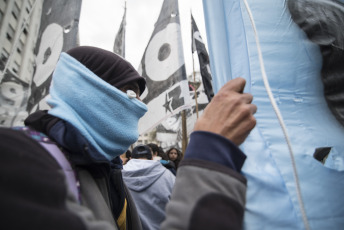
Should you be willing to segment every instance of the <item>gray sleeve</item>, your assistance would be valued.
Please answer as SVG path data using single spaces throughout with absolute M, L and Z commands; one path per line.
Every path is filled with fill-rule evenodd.
M 80 182 L 81 190 L 83 191 L 82 195 L 82 199 L 83 205 L 78 204 L 77 201 L 74 201 L 70 190 L 68 190 L 68 196 L 67 205 L 66 205 L 70 212 L 79 217 L 81 221 L 85 226 L 89 230 L 99 230 L 103 229 L 105 230 L 109 229 L 114 230 L 118 228 L 113 217 L 110 209 L 108 205 L 109 201 L 105 199 L 101 192 L 95 181 L 88 171 L 78 169 L 78 175 Z M 104 185 L 100 187 L 107 187 Z M 101 183 L 100 179 L 98 182 Z
M 245 203 L 246 179 L 240 174 L 231 169 L 219 164 L 206 161 L 192 159 L 188 159 L 183 161 L 178 170 L 175 186 L 172 193 L 172 197 L 166 209 L 166 220 L 161 224 L 161 229 L 241 229 Z
M 97 219 L 92 211 L 86 207 L 79 204 L 77 202 L 72 194 L 71 193 L 67 195 L 67 199 L 66 206 L 69 212 L 78 218 L 83 224 L 86 230 L 116 230 L 118 229 L 115 224 L 112 223 L 108 221 L 102 220 Z

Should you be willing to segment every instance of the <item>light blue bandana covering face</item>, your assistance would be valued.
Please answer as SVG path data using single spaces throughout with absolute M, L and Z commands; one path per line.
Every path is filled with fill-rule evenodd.
M 54 72 L 50 89 L 50 97 L 47 101 L 51 108 L 48 113 L 64 120 L 71 124 L 80 131 L 81 135 L 83 135 L 94 148 L 109 160 L 124 153 L 138 138 L 138 121 L 147 111 L 147 106 L 136 98 L 130 99 L 127 94 L 112 86 L 100 78 L 75 59 L 66 53 L 62 53 L 56 67 Z

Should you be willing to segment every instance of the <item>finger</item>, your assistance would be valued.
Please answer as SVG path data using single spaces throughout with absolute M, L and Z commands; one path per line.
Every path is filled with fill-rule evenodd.
M 253 95 L 249 93 L 243 93 L 242 96 L 243 102 L 248 103 L 248 104 L 252 103 L 253 99 Z
M 246 83 L 245 79 L 244 79 L 240 77 L 233 79 L 227 82 L 220 90 L 220 91 L 224 90 L 225 91 L 233 91 L 241 93 L 243 92 Z
M 257 111 L 257 106 L 254 104 L 249 104 L 249 107 L 252 114 L 255 114 Z

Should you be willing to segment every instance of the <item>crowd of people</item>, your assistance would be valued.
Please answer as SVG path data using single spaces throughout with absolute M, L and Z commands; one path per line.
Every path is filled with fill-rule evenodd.
M 89 229 L 94 230 L 121 229 L 241 229 L 245 202 L 246 180 L 240 171 L 246 157 L 238 147 L 245 139 L 256 124 L 254 114 L 258 108 L 252 103 L 253 95 L 243 92 L 246 80 L 239 78 L 230 81 L 222 87 L 212 100 L 196 123 L 187 148 L 183 155 L 178 148 L 171 148 L 165 152 L 155 144 L 139 145 L 130 151 L 130 147 L 138 140 L 138 121 L 146 113 L 147 108 L 140 98 L 146 83 L 129 62 L 112 52 L 95 47 L 81 46 L 62 53 L 53 74 L 49 97 L 47 101 L 52 109 L 33 113 L 25 121 L 25 127 L 11 128 L 0 128 L 0 147 L 2 151 L 0 163 L 0 209 L 2 214 L 1 229 Z
M 131 159 L 123 167 L 123 179 L 129 190 L 137 207 L 143 229 L 159 229 L 162 222 L 165 218 L 165 208 L 170 199 L 175 180 L 175 175 L 160 163 L 160 160 L 153 159 L 152 149 L 147 145 L 138 145 L 133 149 Z
M 183 154 L 179 148 L 175 147 L 173 147 L 167 150 L 167 152 L 164 151 L 163 148 L 154 143 L 150 143 L 146 145 L 151 150 L 152 154 L 152 160 L 158 161 L 175 175 L 178 167 L 178 165 L 181 160 L 183 156 Z M 120 155 L 120 159 L 122 160 L 122 164 L 124 165 L 131 159 L 132 153 L 130 149 L 129 148 L 126 152 Z

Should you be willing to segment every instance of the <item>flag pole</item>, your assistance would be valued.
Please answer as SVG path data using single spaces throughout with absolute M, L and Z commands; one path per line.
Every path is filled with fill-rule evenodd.
M 181 111 L 182 119 L 182 153 L 184 154 L 188 144 L 187 132 L 187 128 L 186 115 L 185 110 L 183 110 Z
M 192 87 L 194 88 L 195 101 L 196 107 L 196 111 L 197 119 L 199 118 L 198 107 L 197 94 L 196 87 Z M 194 80 L 193 80 L 195 84 L 195 76 L 194 60 L 194 56 L 192 52 L 193 71 L 193 78 Z
M 125 0 L 124 11 L 123 17 L 120 25 L 119 29 L 116 34 L 113 48 L 113 52 L 116 53 L 124 58 L 125 58 L 125 42 L 126 18 L 126 8 L 127 10 L 126 3 L 127 3 L 126 0 Z
M 195 84 L 196 82 L 195 75 L 194 58 L 194 32 L 193 28 L 192 19 L 191 20 L 191 26 L 192 42 L 192 55 L 193 71 L 193 80 Z M 197 91 L 196 87 L 192 87 L 194 88 L 195 103 L 196 107 L 196 116 L 198 120 L 199 117 L 198 105 L 197 96 Z M 192 17 L 192 13 L 190 9 L 190 13 Z M 196 84 L 194 85 L 196 86 Z

